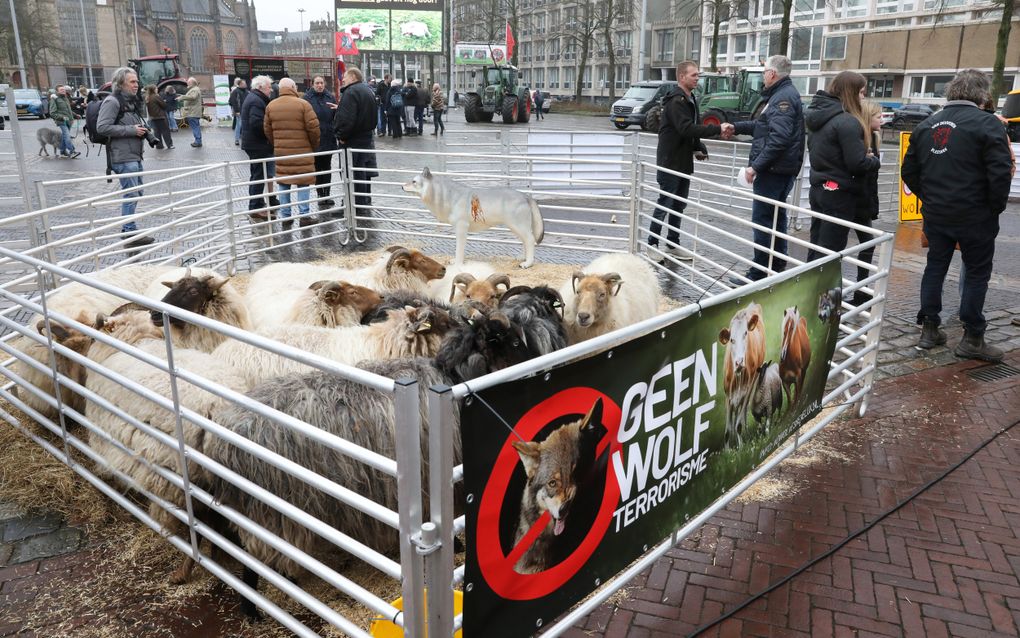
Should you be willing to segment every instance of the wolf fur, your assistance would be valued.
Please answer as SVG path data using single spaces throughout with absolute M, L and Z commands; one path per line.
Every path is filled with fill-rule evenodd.
M 519 544 L 532 527 L 547 512 L 550 517 L 542 531 L 515 565 L 515 571 L 524 574 L 541 572 L 551 566 L 556 548 L 556 540 L 566 529 L 567 517 L 578 493 L 579 479 L 593 463 L 595 448 L 592 434 L 601 427 L 603 407 L 601 399 L 597 399 L 584 418 L 557 428 L 544 441 L 517 441 L 513 443 L 524 466 L 526 482 L 522 495 L 520 512 L 514 545 Z
M 36 137 L 40 144 L 40 151 L 36 154 L 40 156 L 44 154 L 49 158 L 50 155 L 46 148 L 48 144 L 53 147 L 53 153 L 54 157 L 59 156 L 58 149 L 62 139 L 62 133 L 58 130 L 44 127 L 36 131 Z
M 404 191 L 417 194 L 439 221 L 451 224 L 456 235 L 455 265 L 462 265 L 464 261 L 467 232 L 487 229 L 497 225 L 504 225 L 522 240 L 524 247 L 524 261 L 519 265 L 524 269 L 533 265 L 535 245 L 542 242 L 544 235 L 544 224 L 539 207 L 535 200 L 515 190 L 504 188 L 490 188 L 478 189 L 461 185 L 443 176 L 433 175 L 426 166 L 421 173 L 402 186 Z

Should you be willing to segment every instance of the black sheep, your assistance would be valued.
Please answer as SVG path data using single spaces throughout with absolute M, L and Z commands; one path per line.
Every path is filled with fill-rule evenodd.
M 566 347 L 568 341 L 562 318 L 564 302 L 559 292 L 543 284 L 533 288 L 526 286 L 516 286 L 507 291 L 500 300 L 499 309 L 514 323 L 521 327 L 531 356 L 536 357 Z
M 437 367 L 459 383 L 523 362 L 533 357 L 520 326 L 512 322 L 501 312 L 495 311 L 487 316 L 470 320 L 451 331 L 443 342 L 435 358 Z

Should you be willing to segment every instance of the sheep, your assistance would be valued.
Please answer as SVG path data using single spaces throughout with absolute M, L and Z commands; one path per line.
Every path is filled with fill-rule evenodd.
M 469 273 L 461 273 L 456 276 L 451 285 L 450 302 L 457 300 L 469 299 L 480 302 L 492 308 L 497 306 L 501 297 L 510 289 L 510 279 L 508 275 L 500 273 L 491 274 L 484 280 L 477 279 Z M 503 291 L 499 291 L 499 286 L 503 286 Z
M 559 289 L 565 302 L 564 319 L 570 343 L 574 344 L 653 317 L 658 313 L 660 291 L 657 278 L 648 263 L 634 255 L 615 253 L 601 256 L 590 263 L 584 272 L 578 271 L 573 274 L 572 279 Z
M 90 432 L 89 446 L 104 458 L 112 469 L 123 473 L 138 483 L 142 488 L 179 507 L 184 507 L 184 496 L 181 491 L 136 460 L 134 454 L 151 463 L 179 472 L 179 449 L 175 446 L 167 446 L 89 399 L 85 407 L 85 415 L 96 427 L 134 452 L 127 454 L 95 432 Z M 166 409 L 125 389 L 121 384 L 100 374 L 91 374 L 86 381 L 86 387 L 141 422 L 172 436 L 176 433 L 177 414 L 174 409 Z M 89 359 L 168 399 L 173 396 L 170 375 L 110 345 L 96 341 L 88 351 Z M 96 327 L 112 337 L 154 356 L 163 358 L 166 353 L 162 330 L 154 325 L 148 312 L 130 312 L 107 319 L 99 317 Z M 173 351 L 175 367 L 197 373 L 239 393 L 246 389 L 242 378 L 226 364 L 210 354 L 192 349 L 180 348 Z M 227 401 L 183 380 L 177 379 L 177 396 L 181 406 L 207 418 Z M 186 526 L 154 502 L 149 507 L 150 515 L 171 533 L 181 534 Z M 205 430 L 185 419 L 181 419 L 186 444 L 198 450 L 202 449 Z M 170 577 L 171 583 L 182 583 L 190 573 L 191 561 L 185 561 Z M 209 482 L 197 465 L 189 467 L 189 478 L 198 484 Z M 100 463 L 95 470 L 101 476 L 111 478 L 112 472 Z
M 563 299 L 557 291 L 547 286 L 542 285 L 533 288 L 526 286 L 519 286 L 509 289 L 503 296 L 499 303 L 499 308 L 512 322 L 521 327 L 526 345 L 534 358 L 568 346 L 567 336 L 562 320 L 561 313 L 564 306 Z
M 445 299 L 449 297 L 451 290 L 454 286 L 454 280 L 462 275 L 469 275 L 475 279 L 486 279 L 497 272 L 494 267 L 485 262 L 469 261 L 462 264 L 447 264 L 445 273 L 442 278 L 432 280 L 428 282 L 429 294 L 435 298 Z M 463 295 L 457 295 L 453 301 L 461 299 Z
M 440 300 L 419 292 L 407 290 L 396 290 L 383 295 L 380 303 L 364 315 L 360 321 L 363 326 L 388 320 L 390 311 L 402 309 L 410 306 L 416 308 L 429 306 L 447 312 L 451 312 L 451 306 Z
M 760 366 L 757 372 L 751 405 L 751 412 L 756 422 L 760 424 L 764 422 L 766 426 L 770 425 L 774 416 L 778 416 L 783 404 L 783 383 L 780 373 L 778 364 L 768 360 Z
M 409 307 L 390 311 L 387 321 L 364 326 L 330 329 L 297 325 L 281 326 L 258 333 L 268 338 L 345 364 L 354 365 L 360 361 L 420 356 L 430 357 L 436 355 L 443 337 L 451 329 L 452 323 L 448 312 L 427 306 L 420 308 Z M 244 377 L 248 388 L 266 379 L 296 372 L 305 373 L 314 369 L 296 361 L 236 340 L 230 340 L 219 346 L 212 354 L 236 370 Z
M 249 284 L 245 297 L 255 325 L 260 327 L 282 323 L 282 316 L 290 307 L 279 302 L 281 294 L 286 291 L 299 292 L 318 280 L 344 281 L 357 285 L 366 286 L 381 293 L 405 289 L 424 294 L 429 294 L 428 281 L 445 277 L 445 267 L 419 251 L 391 245 L 386 252 L 371 264 L 361 269 L 347 269 L 319 264 L 279 263 L 264 267 L 255 272 Z
M 335 374 L 317 372 L 290 376 L 259 384 L 247 393 L 248 398 L 306 422 L 316 428 L 391 458 L 395 458 L 395 415 L 390 396 Z M 287 427 L 236 405 L 225 405 L 214 418 L 226 428 L 342 486 L 352 490 L 394 511 L 398 510 L 397 481 Z M 203 453 L 241 476 L 278 495 L 348 536 L 381 552 L 397 553 L 399 534 L 381 522 L 346 505 L 297 478 L 216 437 L 207 437 Z M 237 510 L 261 526 L 307 552 L 315 546 L 317 536 L 272 507 L 252 497 L 219 475 L 213 476 L 209 491 L 218 501 Z M 428 388 L 435 384 L 449 384 L 451 380 L 426 358 L 363 363 L 364 370 L 392 378 L 416 378 L 419 398 L 418 430 L 422 447 L 423 476 L 427 476 Z M 241 528 L 237 530 L 243 545 L 252 556 L 291 578 L 299 574 L 299 566 L 262 540 Z M 243 581 L 257 589 L 258 576 L 246 567 Z M 454 463 L 461 462 L 460 435 L 454 431 Z M 242 609 L 250 616 L 258 616 L 253 603 L 242 599 Z M 459 414 L 454 413 L 454 428 L 459 429 Z
M 283 323 L 325 327 L 330 328 L 359 325 L 365 315 L 372 311 L 382 303 L 383 299 L 379 294 L 368 288 L 341 281 L 319 281 L 312 284 L 297 297 L 284 319 Z
M 173 284 L 186 277 L 192 277 L 197 278 L 209 276 L 220 276 L 213 270 L 201 267 L 190 266 L 182 267 L 172 268 L 163 273 L 158 277 L 154 277 L 143 290 L 142 294 L 146 297 L 158 300 L 162 299 L 166 294 L 168 288 L 172 288 Z
M 226 278 L 214 273 L 194 276 L 189 268 L 183 277 L 174 282 L 166 281 L 161 283 L 170 289 L 160 301 L 164 303 L 184 309 L 241 329 L 251 331 L 252 326 L 248 311 L 241 296 Z M 175 347 L 192 348 L 208 352 L 212 351 L 228 337 L 221 333 L 189 323 L 182 318 L 170 316 L 171 336 Z M 153 310 L 150 317 L 155 326 L 163 327 L 163 312 Z
M 453 329 L 443 342 L 435 358 L 438 367 L 458 383 L 528 360 L 534 356 L 529 349 L 522 329 L 500 311 L 493 311 L 489 315 L 466 323 Z
M 54 381 L 51 371 L 50 349 L 47 342 L 40 343 L 22 335 L 19 339 L 22 345 L 18 346 L 24 355 L 46 366 L 45 371 L 40 371 L 21 360 L 15 362 L 11 370 L 23 379 L 24 383 L 51 397 L 54 397 Z M 49 335 L 46 329 L 46 322 L 40 319 L 35 326 L 42 338 L 51 337 L 54 342 L 62 345 L 76 353 L 85 356 L 92 342 L 91 338 L 77 330 L 51 321 Z M 85 383 L 87 369 L 79 363 L 63 355 L 54 352 L 57 372 L 81 385 Z M 16 393 L 29 407 L 38 412 L 45 418 L 55 421 L 59 411 L 27 388 L 16 389 Z M 84 406 L 84 399 L 69 387 L 61 384 L 60 403 L 82 413 Z M 81 312 L 77 318 L 78 323 L 88 323 L 88 312 Z

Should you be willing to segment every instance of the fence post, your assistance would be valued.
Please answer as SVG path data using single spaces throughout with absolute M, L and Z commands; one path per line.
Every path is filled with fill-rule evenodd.
M 874 350 L 870 351 L 865 357 L 861 364 L 866 368 L 871 366 L 873 369 L 865 375 L 863 382 L 866 389 L 872 387 L 874 378 L 874 369 L 877 365 L 881 330 L 884 319 L 884 312 L 889 279 L 893 261 L 893 240 L 888 240 L 879 245 L 879 272 L 885 272 L 885 276 L 880 278 L 873 287 L 874 297 L 877 300 L 870 310 L 870 320 L 878 319 L 877 324 L 868 331 L 865 341 L 865 348 L 874 346 Z M 870 391 L 863 395 L 859 409 L 859 415 L 864 416 L 868 406 Z
M 418 383 L 414 380 L 405 378 L 396 380 L 393 397 L 395 414 L 395 455 L 397 466 L 398 504 L 403 606 L 402 618 L 405 638 L 415 638 L 424 636 L 424 575 L 423 562 L 414 543 L 414 538 L 422 529 L 421 452 L 420 431 L 422 426 L 419 405 Z
M 231 167 L 230 163 L 223 163 L 225 185 L 223 190 L 226 194 L 226 208 L 228 237 L 231 259 L 227 269 L 228 276 L 233 277 L 237 271 L 236 265 L 237 255 L 235 230 L 234 219 L 234 200 L 232 190 L 232 186 Z
M 454 558 L 454 534 L 453 435 L 455 427 L 454 400 L 452 390 L 443 384 L 429 388 L 429 485 L 431 521 L 436 532 L 432 550 L 425 558 L 426 581 L 429 587 L 428 613 L 429 617 L 428 626 L 429 636 L 446 638 L 453 634 L 454 605 L 453 582 Z
M 640 211 L 641 211 L 640 200 L 643 188 L 644 165 L 639 161 L 631 165 L 631 186 L 629 232 L 629 246 L 631 254 L 637 254 L 638 246 L 638 234 Z
M 73 461 L 68 444 L 68 437 L 62 398 L 62 385 L 58 378 L 59 374 L 53 340 L 51 322 L 47 302 L 47 297 L 44 282 L 46 278 L 41 267 L 36 266 L 36 272 L 40 287 L 40 304 L 43 310 L 42 314 L 46 329 L 46 339 L 49 358 L 50 369 L 53 379 L 54 398 L 57 404 L 58 418 L 61 430 L 61 436 L 66 463 L 70 465 Z
M 501 146 L 502 164 L 503 174 L 505 177 L 505 188 L 512 188 L 510 177 L 510 157 L 511 147 L 509 134 L 504 134 L 504 131 L 499 131 L 500 142 Z
M 33 248 L 46 247 L 46 260 L 51 264 L 57 264 L 56 254 L 50 241 L 49 232 L 51 226 L 48 214 L 44 213 L 40 216 L 33 218 L 29 225 L 30 244 Z M 57 287 L 58 281 L 56 273 L 50 273 L 42 278 L 43 285 L 51 289 Z M 36 185 L 41 211 L 47 207 L 45 193 L 42 183 L 37 181 Z

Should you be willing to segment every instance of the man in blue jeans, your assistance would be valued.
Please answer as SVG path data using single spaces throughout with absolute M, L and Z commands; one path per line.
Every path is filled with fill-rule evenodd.
M 775 55 L 766 60 L 763 78 L 765 87 L 761 94 L 763 100 L 767 101 L 757 120 L 723 124 L 723 136 L 727 138 L 735 134 L 752 134 L 753 140 L 749 155 L 749 165 L 744 169 L 747 181 L 752 183 L 754 195 L 785 203 L 803 163 L 805 129 L 803 110 L 799 92 L 793 85 L 789 76 L 793 64 L 787 56 Z M 753 228 L 753 239 L 756 246 L 754 253 L 754 267 L 749 268 L 745 275 L 732 277 L 730 281 L 736 285 L 742 285 L 747 280 L 756 281 L 768 276 L 771 271 L 782 272 L 787 261 L 766 251 L 773 245 L 772 227 L 778 233 L 787 234 L 787 210 L 783 207 L 756 199 L 752 203 L 752 223 L 770 230 Z M 787 239 L 774 237 L 774 251 L 782 255 L 788 254 Z
M 131 68 L 122 67 L 116 70 L 111 81 L 112 92 L 101 104 L 96 127 L 98 134 L 108 137 L 107 156 L 112 172 L 124 176 L 119 179 L 121 190 L 136 189 L 125 193 L 121 209 L 122 216 L 134 216 L 138 199 L 141 195 L 142 176 L 138 173 L 142 173 L 143 141 L 147 129 L 144 124 L 144 104 L 140 95 L 137 75 Z M 130 240 L 124 245 L 129 248 L 140 248 L 154 243 L 154 238 L 147 236 L 140 236 L 134 219 L 130 219 L 122 225 L 122 234 Z

